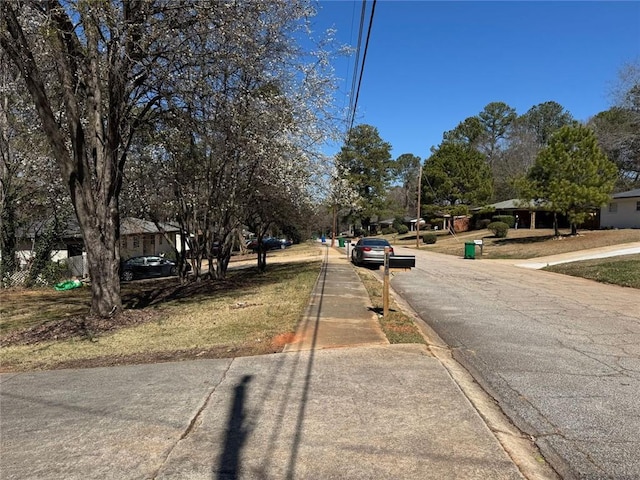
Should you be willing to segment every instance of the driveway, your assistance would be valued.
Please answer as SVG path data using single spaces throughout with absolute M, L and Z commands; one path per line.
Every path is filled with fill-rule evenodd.
M 458 257 L 398 248 L 396 254 L 416 254 L 416 269 L 393 275 L 392 286 L 451 348 L 455 358 L 465 365 L 519 427 L 532 436 L 545 456 L 564 478 L 599 478 L 640 479 L 640 313 L 640 291 L 624 288 L 483 259 L 467 260 Z

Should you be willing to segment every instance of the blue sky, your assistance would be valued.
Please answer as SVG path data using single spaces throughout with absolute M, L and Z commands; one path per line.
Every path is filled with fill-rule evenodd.
M 443 2 L 378 0 L 376 7 L 355 124 L 366 123 L 377 127 L 382 138 L 391 144 L 393 159 L 404 153 L 412 153 L 424 159 L 429 156 L 430 147 L 439 145 L 444 131 L 452 129 L 467 117 L 477 115 L 489 102 L 502 101 L 516 109 L 519 115 L 541 102 L 555 101 L 561 104 L 578 120 L 585 120 L 611 106 L 610 92 L 622 65 L 640 58 L 640 1 L 620 2 L 505 2 Z M 319 31 L 333 26 L 341 43 L 356 45 L 362 1 L 320 0 L 314 27 Z M 342 79 L 338 105 L 347 105 L 354 63 L 353 58 L 335 61 L 336 75 Z M 372 2 L 367 1 L 367 26 Z M 328 149 L 327 153 L 336 153 L 340 146 Z

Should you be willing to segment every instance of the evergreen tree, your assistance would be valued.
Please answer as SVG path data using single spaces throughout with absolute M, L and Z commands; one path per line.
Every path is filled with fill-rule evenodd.
M 423 171 L 423 200 L 425 204 L 432 203 L 443 206 L 470 205 L 479 205 L 488 201 L 492 194 L 492 180 L 491 169 L 486 163 L 484 155 L 469 146 L 451 143 L 443 143 L 433 153 L 426 162 Z
M 349 133 L 348 140 L 336 157 L 336 162 L 351 186 L 359 194 L 361 210 L 357 213 L 364 229 L 368 231 L 372 216 L 378 215 L 384 206 L 385 194 L 392 176 L 391 145 L 380 138 L 377 128 L 364 124 L 354 127 Z
M 572 235 L 576 235 L 577 225 L 585 221 L 589 211 L 606 203 L 613 189 L 617 175 L 617 168 L 606 156 L 598 145 L 596 137 L 592 130 L 581 125 L 563 126 L 550 138 L 548 146 L 541 150 L 534 165 L 529 172 L 526 190 L 527 196 L 547 206 L 555 212 L 566 214 L 571 224 Z

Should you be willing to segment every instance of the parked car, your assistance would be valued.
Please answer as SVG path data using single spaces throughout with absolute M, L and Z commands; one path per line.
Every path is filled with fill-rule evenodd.
M 356 265 L 375 265 L 379 266 L 384 264 L 384 253 L 385 247 L 389 247 L 391 255 L 395 254 L 390 244 L 386 239 L 367 237 L 359 240 L 353 248 L 351 255 L 352 262 Z
M 273 237 L 266 237 L 262 239 L 265 250 L 283 249 L 291 245 L 291 242 L 285 239 L 280 239 Z M 247 244 L 247 248 L 254 251 L 254 253 L 258 251 L 258 242 L 256 238 Z
M 130 281 L 134 279 L 158 277 L 178 275 L 178 267 L 176 263 L 163 257 L 155 256 L 139 256 L 133 257 L 121 263 L 120 275 L 122 280 L 126 281 Z M 187 271 L 191 270 L 191 266 L 187 263 Z

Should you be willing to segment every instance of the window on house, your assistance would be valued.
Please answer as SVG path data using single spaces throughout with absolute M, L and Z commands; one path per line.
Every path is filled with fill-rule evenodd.
M 122 237 L 121 240 L 121 247 L 122 249 L 126 249 L 127 247 L 127 239 L 126 237 Z
M 139 236 L 134 236 L 133 239 L 133 247 L 134 249 L 139 248 L 140 244 Z
M 158 240 L 158 244 L 161 245 L 163 244 L 163 236 L 161 235 L 159 235 Z
M 617 203 L 610 203 L 609 206 L 609 210 L 608 208 L 609 213 L 617 213 Z
M 637 201 L 636 206 L 636 211 L 640 211 L 640 201 Z

